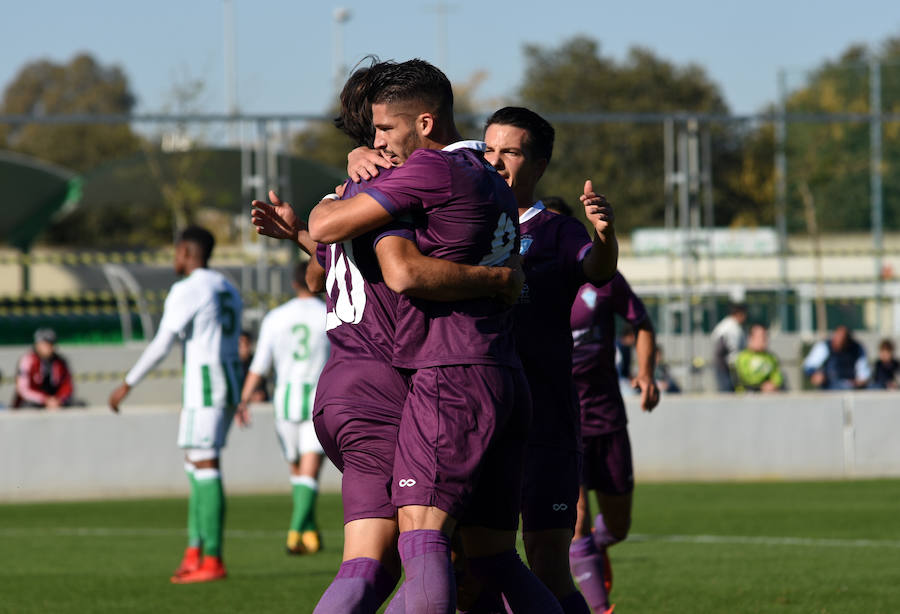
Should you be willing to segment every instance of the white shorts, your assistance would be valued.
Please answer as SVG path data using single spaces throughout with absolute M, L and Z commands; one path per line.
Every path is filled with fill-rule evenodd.
M 219 449 L 225 446 L 227 436 L 234 414 L 233 409 L 210 408 L 188 409 L 181 409 L 178 439 L 178 447 L 183 448 L 208 449 Z
M 317 438 L 312 420 L 299 421 L 291 421 L 276 417 L 275 422 L 276 432 L 282 447 L 283 454 L 288 463 L 294 463 L 298 461 L 301 455 L 312 452 L 322 454 L 323 450 Z

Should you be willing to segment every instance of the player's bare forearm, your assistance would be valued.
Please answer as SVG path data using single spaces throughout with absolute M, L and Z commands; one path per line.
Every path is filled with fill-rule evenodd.
M 241 393 L 241 402 L 246 404 L 250 402 L 253 394 L 260 386 L 262 381 L 262 376 L 252 371 L 248 370 Z
M 315 249 L 313 253 L 308 265 L 306 275 L 306 281 L 308 289 L 314 293 L 322 293 L 325 289 L 325 279 L 326 275 L 324 267 L 320 264 L 315 256 Z
M 367 194 L 362 193 L 345 200 L 333 200 L 327 199 L 320 202 L 312 211 L 309 218 L 309 233 L 312 240 L 321 243 L 336 243 L 354 238 L 368 231 L 373 230 L 391 221 L 392 216 L 380 203 Z
M 602 283 L 610 279 L 616 273 L 618 257 L 618 244 L 615 233 L 614 224 L 614 211 L 604 195 L 595 193 L 591 180 L 586 180 L 582 194 L 579 199 L 583 204 L 587 221 L 593 226 L 595 231 L 592 249 L 583 262 L 584 272 L 588 280 L 596 284 Z
M 524 277 L 514 268 L 502 267 L 473 266 L 425 256 L 418 249 L 412 241 L 402 237 L 388 236 L 378 242 L 376 252 L 386 284 L 394 291 L 408 296 L 436 301 L 450 301 L 489 297 L 501 299 L 508 303 L 513 303 L 520 293 Z
M 641 399 L 642 409 L 649 412 L 659 403 L 659 391 L 654 376 L 656 365 L 656 344 L 655 331 L 648 317 L 637 328 L 637 333 L 635 343 L 635 351 L 638 368 L 638 374 L 634 382 L 641 390 Z
M 611 279 L 616 274 L 618 257 L 618 244 L 613 226 L 609 224 L 603 233 L 596 232 L 592 246 L 590 251 L 584 259 L 582 263 L 585 276 L 590 282 L 599 285 Z

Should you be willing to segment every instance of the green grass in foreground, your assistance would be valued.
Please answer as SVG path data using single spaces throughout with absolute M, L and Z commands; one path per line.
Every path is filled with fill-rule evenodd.
M 750 613 L 890 613 L 900 611 L 900 480 L 849 482 L 736 484 L 641 484 L 636 491 L 632 539 L 611 550 L 615 574 L 614 600 L 617 614 L 669 612 Z M 185 501 L 166 499 L 69 503 L 0 505 L 0 612 L 310 612 L 339 565 L 341 541 L 339 496 L 323 495 L 319 511 L 326 547 L 322 553 L 308 557 L 288 557 L 283 553 L 284 525 L 289 515 L 290 498 L 286 496 L 229 497 L 226 545 L 229 580 L 206 585 L 174 586 L 167 581 L 183 550 Z

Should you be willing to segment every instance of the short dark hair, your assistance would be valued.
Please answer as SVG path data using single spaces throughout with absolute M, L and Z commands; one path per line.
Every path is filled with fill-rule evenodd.
M 299 286 L 300 288 L 308 290 L 308 286 L 306 280 L 306 275 L 308 267 L 308 261 L 302 261 L 294 265 L 292 276 L 293 274 L 293 282 Z
M 357 145 L 371 147 L 374 141 L 374 128 L 372 122 L 371 104 L 369 98 L 371 83 L 378 66 L 382 66 L 377 57 L 370 55 L 362 59 L 348 79 L 340 94 L 340 105 L 339 114 L 333 121 L 335 126 L 349 136 Z M 369 65 L 361 65 L 367 61 Z
M 563 198 L 558 196 L 547 196 L 540 199 L 546 209 L 558 212 L 559 214 L 571 217 L 573 214 L 573 210 Z
M 371 103 L 395 103 L 417 101 L 437 117 L 452 120 L 453 106 L 453 93 L 450 81 L 442 71 L 433 65 L 421 59 L 414 59 L 403 62 L 384 62 L 371 67 L 376 71 L 371 80 Z
M 491 115 L 485 124 L 485 130 L 493 124 L 514 126 L 524 130 L 529 134 L 526 144 L 534 158 L 550 160 L 552 156 L 553 146 L 555 138 L 555 130 L 543 117 L 527 108 L 507 106 L 498 110 Z
M 200 248 L 202 257 L 205 263 L 211 258 L 212 252 L 215 245 L 215 240 L 212 234 L 206 229 L 200 226 L 192 225 L 183 229 L 178 235 L 176 243 L 187 242 L 191 243 Z
M 885 350 L 890 351 L 892 354 L 895 348 L 893 343 L 890 339 L 883 339 L 879 345 L 879 350 Z

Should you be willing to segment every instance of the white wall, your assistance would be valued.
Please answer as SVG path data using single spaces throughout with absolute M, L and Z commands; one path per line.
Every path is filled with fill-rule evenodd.
M 669 396 L 650 414 L 641 412 L 634 397 L 628 399 L 631 438 L 635 463 L 635 472 L 637 480 L 788 479 L 823 479 L 865 477 L 900 476 L 900 394 L 882 391 L 849 393 L 799 393 L 773 396 L 745 395 Z
M 633 398 L 629 398 L 630 429 L 637 480 L 820 479 L 890 476 L 900 476 L 900 394 L 884 392 L 790 394 L 772 397 L 752 396 L 667 396 L 652 414 L 641 413 Z M 126 404 L 122 414 L 116 416 L 103 407 L 54 413 L 35 411 L 0 411 L 0 501 L 146 496 L 187 493 L 181 455 L 175 444 L 178 414 L 176 406 L 138 407 Z M 228 493 L 288 492 L 287 472 L 274 432 L 270 407 L 255 406 L 253 427 L 245 430 L 234 427 L 223 455 L 223 471 Z M 322 477 L 322 490 L 339 491 L 339 473 L 328 463 Z
M 36 410 L 0 411 L 0 501 L 109 498 L 156 495 L 187 494 L 187 483 L 183 469 L 183 455 L 176 445 L 178 422 L 178 406 L 161 408 L 137 407 L 126 403 L 121 414 L 115 415 L 105 408 L 75 409 L 53 413 Z M 232 428 L 221 462 L 227 493 L 289 492 L 288 469 L 282 457 L 274 430 L 271 405 L 253 406 L 253 424 L 249 429 Z M 340 489 L 340 475 L 330 463 L 326 463 L 321 480 L 323 490 L 336 491 Z

